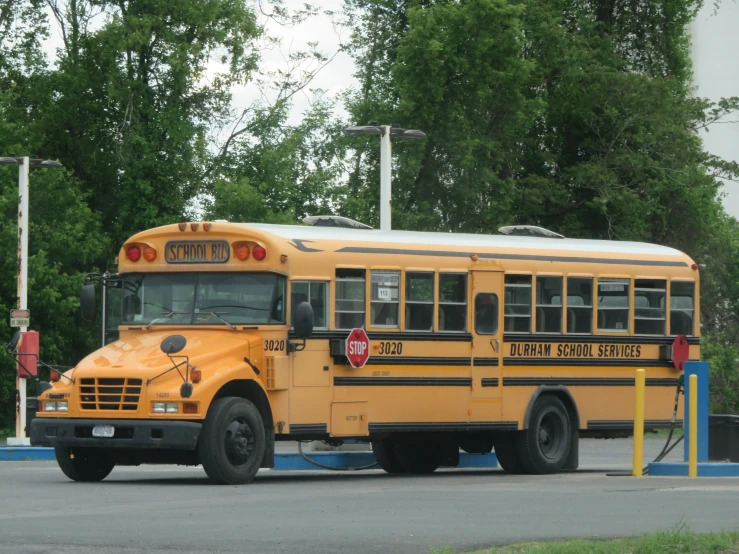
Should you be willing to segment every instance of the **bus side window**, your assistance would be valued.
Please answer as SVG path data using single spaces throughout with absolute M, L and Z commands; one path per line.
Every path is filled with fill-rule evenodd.
M 635 281 L 634 294 L 634 333 L 642 335 L 665 335 L 666 331 L 666 280 L 655 280 L 639 279 Z
M 504 331 L 516 333 L 531 333 L 531 325 L 532 277 L 529 275 L 513 275 L 505 275 Z
M 629 328 L 629 313 L 630 279 L 618 278 L 598 278 L 598 300 L 597 307 L 598 325 L 597 327 L 598 331 L 610 332 L 628 332 Z
M 405 305 L 405 330 L 422 331 L 433 331 L 434 299 L 434 274 L 429 272 L 421 273 L 406 272 Z
M 336 272 L 335 329 L 344 329 L 363 328 L 365 321 L 365 269 L 344 269 L 338 268 Z
M 467 308 L 467 274 L 461 274 L 441 273 L 439 283 L 439 331 L 448 332 L 464 332 L 467 328 L 466 322 Z
M 314 329 L 324 330 L 328 328 L 328 283 L 324 282 L 293 281 L 291 284 L 291 314 L 294 314 L 296 306 L 301 302 L 309 302 L 313 309 L 314 316 L 313 321 Z
M 593 310 L 593 279 L 585 277 L 568 277 L 567 286 L 567 333 L 576 334 L 592 334 Z
M 694 335 L 694 282 L 671 281 L 670 318 L 670 335 Z
M 536 332 L 547 333 L 562 333 L 562 277 L 552 276 L 537 276 L 536 281 L 537 285 L 536 296 Z
M 371 323 L 371 327 L 399 328 L 400 302 L 399 294 L 400 286 L 400 271 L 387 271 L 373 270 L 371 273 L 371 296 L 370 301 Z

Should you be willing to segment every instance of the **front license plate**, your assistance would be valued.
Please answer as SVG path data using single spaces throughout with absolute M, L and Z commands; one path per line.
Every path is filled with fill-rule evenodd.
M 114 436 L 114 426 L 110 425 L 98 425 L 93 427 L 92 432 L 93 437 L 102 438 L 110 438 Z

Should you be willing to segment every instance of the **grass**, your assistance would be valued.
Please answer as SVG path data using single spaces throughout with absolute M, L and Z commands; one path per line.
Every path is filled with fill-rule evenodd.
M 730 532 L 699 534 L 692 532 L 683 525 L 675 530 L 626 539 L 553 541 L 524 543 L 485 549 L 465 554 L 739 554 L 739 532 Z M 455 554 L 455 551 L 445 548 L 440 550 L 432 548 L 431 554 Z
M 658 429 L 653 432 L 646 432 L 644 435 L 645 439 L 657 439 L 666 440 L 669 435 L 669 429 Z M 672 436 L 673 440 L 680 437 L 683 433 L 683 429 L 682 426 L 676 426 Z

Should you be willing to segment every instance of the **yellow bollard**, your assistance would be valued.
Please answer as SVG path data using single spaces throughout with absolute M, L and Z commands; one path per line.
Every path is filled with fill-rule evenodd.
M 633 463 L 633 476 L 640 477 L 643 475 L 643 454 L 644 432 L 645 387 L 645 369 L 637 369 L 635 381 L 635 405 L 634 428 Z
M 690 431 L 689 444 L 689 468 L 688 476 L 691 478 L 697 478 L 697 447 L 698 443 L 697 416 L 698 384 L 698 376 L 694 374 L 689 376 L 690 399 L 689 400 L 689 427 Z

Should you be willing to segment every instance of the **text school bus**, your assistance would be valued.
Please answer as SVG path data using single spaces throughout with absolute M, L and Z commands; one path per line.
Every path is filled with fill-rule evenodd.
M 370 440 L 379 465 L 390 473 L 420 473 L 455 464 L 460 450 L 475 453 L 495 451 L 505 472 L 547 474 L 578 467 L 578 437 L 628 437 L 633 431 L 635 369 L 647 370 L 646 428 L 669 427 L 681 367 L 671 352 L 689 348 L 689 359 L 699 359 L 699 268 L 687 255 L 667 247 L 638 243 L 567 239 L 534 227 L 492 236 L 374 230 L 341 218 L 308 218 L 312 225 L 294 226 L 208 222 L 164 226 L 133 235 L 120 249 L 118 274 L 106 280 L 112 314 L 106 319 L 111 340 L 56 380 L 40 397 L 42 407 L 31 427 L 32 444 L 54 446 L 61 470 L 74 481 L 105 479 L 114 466 L 153 463 L 202 464 L 209 478 L 220 483 L 249 483 L 260 467 L 273 467 L 275 440 Z M 94 287 L 83 288 L 82 312 L 94 311 Z

